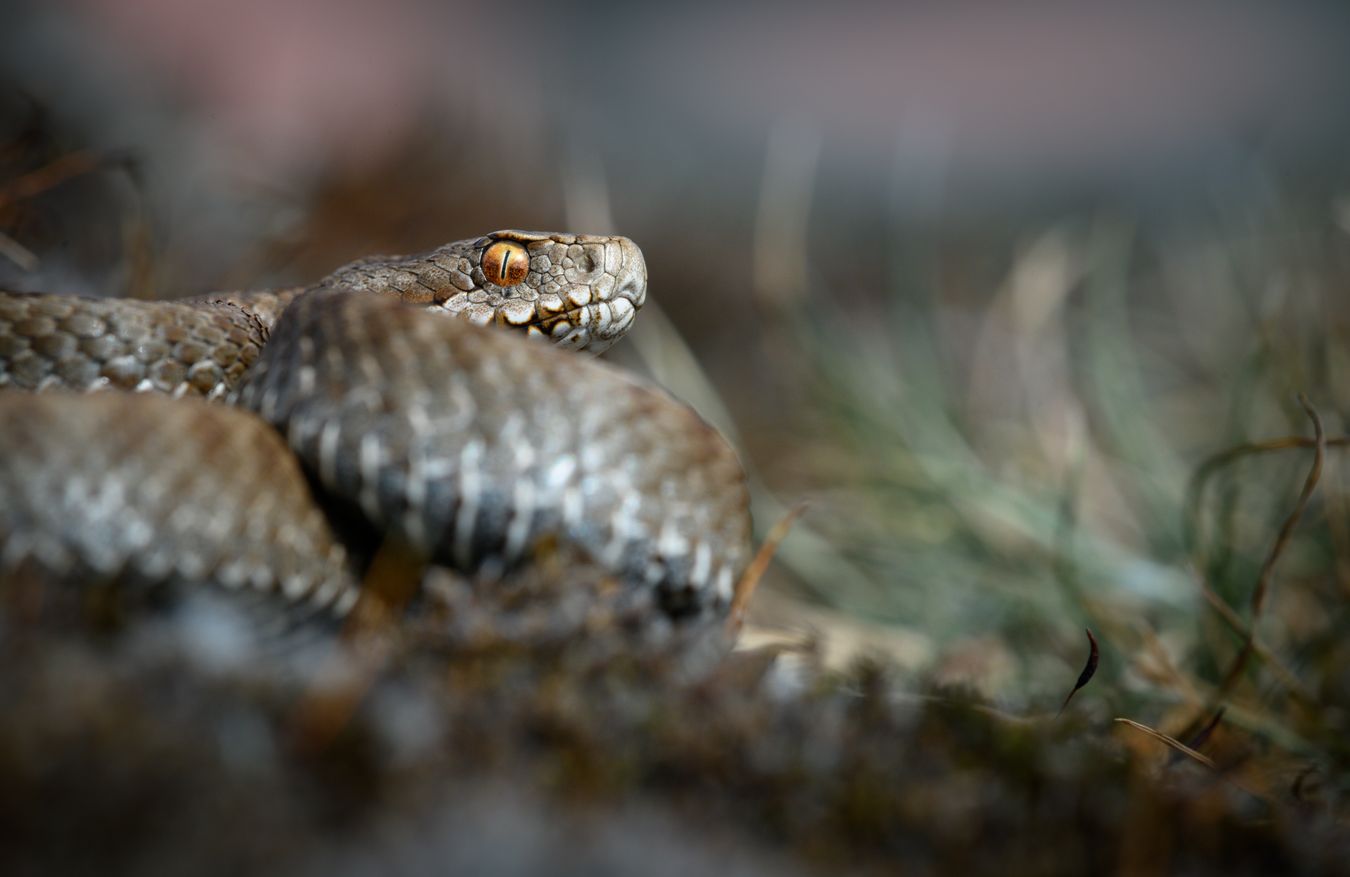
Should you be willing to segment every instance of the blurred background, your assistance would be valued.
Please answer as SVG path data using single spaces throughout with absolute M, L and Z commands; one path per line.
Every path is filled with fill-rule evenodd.
M 783 544 L 751 615 L 756 638 L 817 631 L 832 656 L 879 650 L 925 678 L 971 686 L 1002 703 L 1054 708 L 1084 659 L 1083 626 L 1098 632 L 1104 660 L 1093 696 L 1113 712 L 1188 713 L 1203 701 L 1241 643 L 1215 606 L 1232 606 L 1240 629 L 1258 575 L 1313 457 L 1307 447 L 1239 458 L 1198 489 L 1193 478 L 1208 455 L 1243 442 L 1313 432 L 1295 394 L 1306 392 L 1330 436 L 1341 434 L 1350 393 L 1350 13 L 1330 2 L 941 3 L 435 3 L 428 0 L 9 0 L 0 30 L 0 283 L 10 288 L 158 298 L 314 279 L 353 257 L 415 250 L 503 226 L 625 233 L 645 248 L 654 303 L 611 359 L 651 375 L 731 435 L 752 474 L 759 536 L 800 499 L 811 505 Z M 1350 523 L 1343 464 L 1333 449 L 1305 516 L 1279 561 L 1259 631 L 1285 682 L 1254 681 L 1247 703 L 1281 702 L 1291 684 L 1343 705 L 1350 697 L 1344 666 Z

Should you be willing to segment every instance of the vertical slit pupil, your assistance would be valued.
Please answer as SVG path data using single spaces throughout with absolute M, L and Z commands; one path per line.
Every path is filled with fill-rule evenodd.
M 528 273 L 529 259 L 527 251 L 522 246 L 501 242 L 492 245 L 483 255 L 481 264 L 485 280 L 504 287 L 508 287 L 523 282 Z

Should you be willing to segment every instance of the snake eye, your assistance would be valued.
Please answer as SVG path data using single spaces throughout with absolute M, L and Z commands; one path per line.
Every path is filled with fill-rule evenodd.
M 488 281 L 502 287 L 515 286 L 524 280 L 528 272 L 529 258 L 524 246 L 514 242 L 498 241 L 489 246 L 483 255 L 481 265 L 484 274 Z

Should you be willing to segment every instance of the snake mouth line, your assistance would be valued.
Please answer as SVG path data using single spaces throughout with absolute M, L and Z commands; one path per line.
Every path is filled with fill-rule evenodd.
M 490 322 L 501 327 L 525 331 L 530 337 L 547 338 L 558 344 L 578 349 L 607 347 L 629 330 L 635 318 L 636 308 L 632 301 L 623 296 L 556 311 L 547 310 L 536 301 L 529 320 L 513 321 L 506 309 L 497 309 Z

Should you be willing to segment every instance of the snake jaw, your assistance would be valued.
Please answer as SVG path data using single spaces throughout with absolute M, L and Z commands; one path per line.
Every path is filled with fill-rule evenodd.
M 636 308 L 628 298 L 612 298 L 607 300 L 544 314 L 523 324 L 511 323 L 500 311 L 497 325 L 509 328 L 524 328 L 529 337 L 552 341 L 556 345 L 565 349 L 599 354 L 608 349 L 631 328 L 636 314 Z

